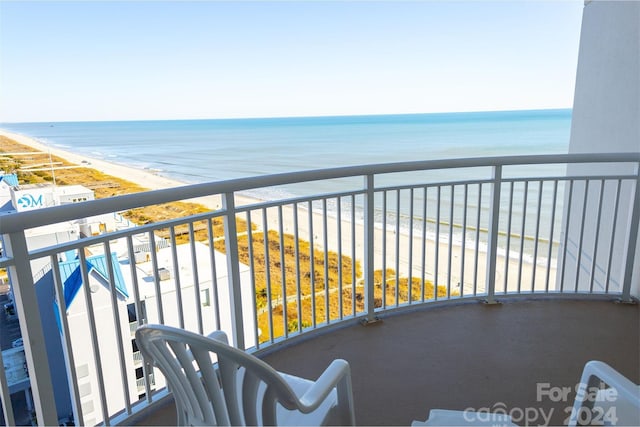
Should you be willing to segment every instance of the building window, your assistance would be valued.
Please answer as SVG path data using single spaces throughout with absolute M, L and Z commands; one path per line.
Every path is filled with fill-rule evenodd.
M 205 290 L 201 290 L 201 302 L 202 306 L 210 306 L 210 294 L 209 289 L 203 289 Z

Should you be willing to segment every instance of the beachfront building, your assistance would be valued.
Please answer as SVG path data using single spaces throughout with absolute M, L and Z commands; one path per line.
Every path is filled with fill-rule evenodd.
M 110 256 L 106 254 L 100 244 L 84 248 L 88 286 L 84 286 L 83 273 L 77 250 L 68 250 L 57 256 L 57 267 L 64 292 L 64 303 L 68 325 L 67 337 L 74 345 L 73 359 L 66 358 L 63 352 L 61 314 L 55 295 L 54 271 L 52 263 L 45 258 L 34 259 L 31 264 L 49 362 L 52 367 L 57 411 L 65 419 L 73 419 L 67 372 L 69 360 L 74 360 L 73 376 L 77 382 L 83 417 L 82 425 L 94 425 L 103 421 L 102 413 L 112 413 L 125 405 L 126 395 L 119 395 L 119 377 L 96 371 L 93 359 L 102 358 L 104 372 L 117 372 L 123 362 L 127 373 L 127 395 L 139 399 L 147 393 L 165 385 L 162 376 L 156 380 L 151 368 L 146 373 L 133 334 L 138 324 L 159 321 L 207 334 L 225 326 L 229 304 L 228 292 L 217 293 L 213 283 L 224 283 L 226 279 L 226 256 L 216 251 L 213 259 L 219 267 L 215 270 L 201 261 L 210 250 L 203 244 L 169 246 L 167 240 L 158 237 L 151 243 L 147 234 L 134 236 L 132 243 L 134 257 L 129 260 L 125 240 L 112 240 Z M 33 250 L 133 226 L 118 214 L 105 214 L 88 219 L 84 218 L 35 228 L 26 235 L 28 246 Z M 41 209 L 51 203 L 57 205 L 93 200 L 93 193 L 80 186 L 56 190 L 46 187 L 37 187 L 18 190 L 14 184 L 9 190 L 14 201 L 37 200 L 29 206 L 13 204 L 17 211 Z M 29 395 L 29 380 L 25 370 L 20 377 L 14 368 L 10 368 L 10 393 L 24 392 Z M 16 362 L 21 354 L 24 363 L 24 349 L 6 349 L 7 366 L 27 366 Z M 104 409 L 93 391 L 103 387 L 112 396 Z M 99 351 L 90 345 L 93 329 L 100 331 L 101 341 Z M 173 269 L 172 256 L 176 256 L 183 263 L 181 268 Z M 121 265 L 132 266 L 133 274 L 123 275 Z M 219 301 L 223 313 L 215 313 L 213 300 Z M 137 290 L 140 299 L 136 310 L 132 289 Z M 248 266 L 240 268 L 246 284 Z M 249 288 L 245 286 L 245 301 L 250 302 Z M 181 324 L 176 307 L 185 312 Z M 247 342 L 255 343 L 254 336 L 246 336 Z M 253 318 L 247 318 L 247 324 L 251 324 Z M 156 284 L 161 293 L 155 294 Z M 202 254 L 197 258 L 191 258 L 195 254 Z M 92 295 L 86 296 L 87 288 Z M 249 306 L 244 311 L 250 313 Z
M 351 364 L 357 421 L 362 424 L 409 425 L 412 420 L 425 419 L 431 408 L 495 410 L 511 413 L 517 424 L 567 424 L 581 370 L 588 359 L 604 360 L 638 384 L 639 380 L 638 242 L 640 162 L 638 119 L 638 64 L 640 60 L 640 3 L 592 1 L 585 4 L 570 154 L 563 155 L 429 161 L 242 179 L 230 183 L 210 183 L 111 199 L 107 208 L 94 202 L 31 216 L 30 227 L 92 215 L 196 197 L 221 196 L 224 205 L 220 210 L 96 236 L 65 245 L 53 245 L 45 252 L 29 251 L 24 243 L 26 226 L 15 213 L 0 221 L 0 233 L 10 237 L 7 255 L 0 263 L 15 273 L 18 302 L 34 315 L 20 317 L 39 424 L 54 424 L 59 414 L 53 404 L 52 369 L 44 346 L 37 299 L 30 294 L 33 277 L 29 261 L 36 258 L 54 258 L 74 248 L 81 264 L 92 257 L 84 252 L 91 246 L 96 254 L 113 254 L 112 242 L 122 238 L 126 250 L 114 250 L 124 279 L 131 276 L 126 298 L 117 290 L 115 274 L 92 273 L 101 296 L 108 297 L 112 322 L 123 321 L 119 305 L 127 303 L 127 320 L 193 325 L 194 311 L 202 311 L 202 333 L 206 333 L 206 319 L 220 313 L 220 324 L 237 347 L 257 353 L 278 369 L 313 378 L 334 358 L 345 358 Z M 79 345 L 70 339 L 73 317 L 61 314 L 62 346 L 69 365 L 77 367 L 76 353 L 90 345 L 92 359 L 87 363 L 99 374 L 113 376 L 116 384 L 91 386 L 98 415 L 89 411 L 77 369 L 66 369 L 75 420 L 107 419 L 114 424 L 131 424 L 143 419 L 150 424 L 170 424 L 176 421 L 170 394 L 156 382 L 157 391 L 136 396 L 129 385 L 129 349 L 102 350 L 127 340 L 102 335 L 96 325 L 90 326 L 90 338 Z M 400 234 L 400 194 L 433 193 L 440 202 L 455 189 L 465 203 L 442 203 L 436 211 L 443 216 L 461 205 L 464 233 L 459 249 L 451 245 L 453 227 L 436 220 L 434 230 L 411 225 L 407 235 Z M 522 217 L 510 218 L 515 204 L 511 187 L 532 188 L 539 181 L 556 195 L 548 205 L 537 204 L 526 213 L 533 226 L 533 252 L 552 254 L 532 263 L 543 268 L 526 270 L 525 238 L 513 246 L 513 266 L 500 259 L 500 244 L 511 237 L 509 223 L 526 224 Z M 340 192 L 246 204 L 236 203 L 236 194 L 247 189 L 355 177 L 363 184 Z M 326 241 L 334 239 L 336 252 L 362 261 L 362 280 L 343 281 L 331 288 L 317 269 L 303 275 L 299 266 L 318 256 L 329 260 Z M 225 238 L 225 257 L 191 239 L 182 250 L 171 230 L 221 218 L 226 222 L 222 236 L 207 235 L 210 240 Z M 266 230 L 271 222 L 276 233 L 263 241 L 263 253 L 240 266 L 241 239 L 258 239 L 259 230 L 239 236 L 234 224 L 237 216 Z M 251 322 L 256 309 L 255 275 L 278 272 L 265 290 L 267 329 L 259 331 L 259 321 Z M 169 228 L 169 247 L 136 256 L 135 235 L 151 236 Z M 476 176 L 458 180 L 416 180 L 414 172 L 447 172 L 471 168 L 481 170 Z M 298 244 L 291 247 L 295 267 L 287 271 L 278 251 L 286 225 Z M 563 167 L 563 175 L 525 175 L 524 168 L 533 164 Z M 550 245 L 541 250 L 537 244 L 541 210 L 547 214 Z M 375 179 L 388 173 L 409 174 L 406 185 L 382 186 Z M 426 298 L 420 287 L 427 274 L 445 293 Z M 297 327 L 275 333 L 281 313 L 291 313 Z M 278 305 L 269 293 L 291 285 L 293 292 Z M 404 273 L 377 280 L 376 263 Z M 450 277 L 456 257 L 463 286 L 456 288 Z M 214 260 L 216 268 L 226 267 L 226 280 L 212 281 Z M 397 286 L 401 279 L 419 279 L 414 291 Z M 169 289 L 185 289 L 182 271 L 190 275 L 193 288 L 171 294 Z M 337 311 L 330 303 L 334 294 L 351 294 L 351 300 L 340 299 Z M 597 193 L 604 188 L 617 198 L 612 202 Z M 337 205 L 338 215 L 329 216 L 325 205 Z M 62 281 L 62 272 L 52 271 L 54 285 Z M 276 270 L 265 269 L 261 261 L 273 260 Z M 319 253 L 310 252 L 299 240 L 307 240 Z M 218 296 L 228 291 L 228 311 Z M 5 420 L 11 425 L 13 412 L 5 407 Z M 90 290 L 76 299 L 94 301 Z M 313 320 L 303 326 L 302 316 L 310 312 Z M 306 290 L 301 284 L 311 277 L 313 286 Z M 110 401 L 123 401 L 122 407 L 112 409 Z M 539 193 L 531 192 L 528 201 L 537 201 Z M 210 310 L 204 289 L 211 289 Z M 506 174 L 508 168 L 518 168 L 519 174 Z M 618 215 L 607 216 L 612 204 Z M 7 391 L 0 389 L 5 404 Z M 115 331 L 127 335 L 126 327 Z

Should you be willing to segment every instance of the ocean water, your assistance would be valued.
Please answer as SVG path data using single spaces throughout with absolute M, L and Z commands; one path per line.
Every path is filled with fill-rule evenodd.
M 437 159 L 487 156 L 566 153 L 568 149 L 571 117 L 571 110 L 555 110 L 319 117 L 247 119 L 141 121 L 31 123 L 0 123 L 0 128 L 30 136 L 46 144 L 88 156 L 151 171 L 187 183 L 197 183 L 276 173 L 341 166 Z M 412 211 L 409 191 L 388 194 L 387 206 L 395 206 L 400 198 L 400 215 L 386 218 L 389 228 L 398 223 L 405 232 L 413 226 L 419 231 L 425 213 L 420 210 L 425 194 L 417 190 L 413 195 L 414 207 Z M 444 187 L 439 197 L 435 187 L 426 193 L 427 203 L 428 235 L 435 236 L 438 200 L 443 205 L 440 220 L 444 227 L 449 219 L 446 210 L 452 198 L 456 208 L 452 219 L 455 224 L 461 224 L 464 201 L 460 188 L 453 195 Z M 317 182 L 283 188 L 258 190 L 248 194 L 262 199 L 337 191 L 341 185 L 354 185 L 348 182 Z M 542 199 L 541 237 L 545 235 L 553 222 L 558 230 L 560 217 L 547 218 L 552 202 L 550 188 L 546 188 Z M 513 212 L 516 217 L 522 217 L 524 188 L 515 186 Z M 533 167 L 526 170 L 526 174 L 562 174 L 563 169 Z M 438 171 L 438 180 L 461 179 L 465 171 Z M 472 208 L 477 205 L 478 187 L 469 187 L 467 204 Z M 527 217 L 535 206 L 530 205 L 540 190 L 531 184 Z M 385 177 L 384 185 L 400 185 L 399 177 Z M 482 207 L 480 228 L 487 227 L 488 214 Z M 526 224 L 525 236 L 534 234 L 534 220 Z M 501 228 L 506 231 L 507 212 L 501 212 Z M 382 212 L 382 199 L 376 198 L 376 212 Z M 342 208 L 341 215 L 349 215 L 350 209 L 347 202 Z M 362 202 L 357 200 L 354 207 L 361 217 Z M 488 191 L 483 190 L 483 205 L 487 206 Z M 336 214 L 335 203 L 329 200 L 329 210 Z M 514 233 L 521 229 L 518 221 L 514 220 Z M 558 209 L 562 209 L 562 197 L 557 197 Z M 455 238 L 460 239 L 460 229 L 456 228 Z M 361 187 L 361 179 L 354 184 Z M 510 173 L 519 173 L 518 167 Z M 466 238 L 475 238 L 472 232 Z
M 352 116 L 252 119 L 136 121 L 31 123 L 0 123 L 1 128 L 28 135 L 54 147 L 62 148 L 92 157 L 145 169 L 188 183 L 196 183 L 283 172 L 340 166 L 433 159 L 505 155 L 567 153 L 572 110 L 537 110 L 527 111 Z

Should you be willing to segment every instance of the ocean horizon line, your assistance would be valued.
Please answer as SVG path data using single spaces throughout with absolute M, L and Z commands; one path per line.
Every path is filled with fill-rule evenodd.
M 287 116 L 283 115 L 271 116 L 249 116 L 206 118 L 199 118 L 129 119 L 85 120 L 53 120 L 31 121 L 0 121 L 0 128 L 4 125 L 55 124 L 66 124 L 83 123 L 87 124 L 102 123 L 140 123 L 163 122 L 201 122 L 205 121 L 226 122 L 255 121 L 270 121 L 298 119 L 302 120 L 309 119 L 330 119 L 387 118 L 416 118 L 421 116 L 442 117 L 453 117 L 462 115 L 475 116 L 480 117 L 485 114 L 523 114 L 528 113 L 532 114 L 557 113 L 565 112 L 571 114 L 573 108 L 539 108 L 529 109 L 495 110 L 453 111 L 429 112 L 376 113 L 369 114 L 365 113 L 359 114 L 330 114 L 308 115 L 297 115 Z

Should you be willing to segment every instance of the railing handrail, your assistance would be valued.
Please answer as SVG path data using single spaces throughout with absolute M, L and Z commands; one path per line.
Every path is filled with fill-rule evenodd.
M 609 153 L 553 154 L 517 156 L 498 156 L 452 159 L 444 159 L 372 164 L 290 172 L 217 181 L 143 192 L 90 201 L 35 210 L 0 215 L 0 234 L 7 234 L 48 224 L 74 220 L 80 217 L 89 217 L 117 211 L 124 211 L 140 207 L 165 203 L 177 200 L 175 192 L 179 191 L 179 200 L 191 199 L 215 194 L 234 193 L 245 190 L 312 181 L 425 170 L 522 165 L 544 164 L 599 163 L 611 163 L 615 162 L 632 163 L 640 162 L 640 153 Z

